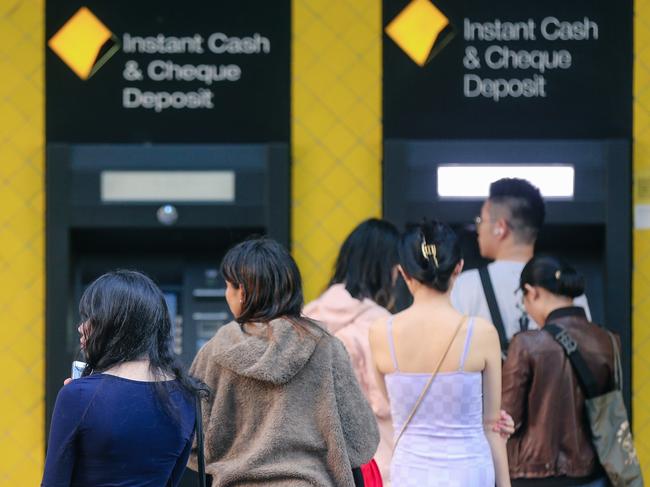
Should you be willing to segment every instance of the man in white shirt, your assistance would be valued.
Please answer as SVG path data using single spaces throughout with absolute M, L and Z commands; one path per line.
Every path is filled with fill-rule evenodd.
M 482 206 L 480 215 L 475 219 L 480 253 L 485 258 L 494 260 L 487 267 L 508 343 L 514 334 L 527 329 L 538 329 L 538 325 L 526 316 L 521 301 L 521 293 L 518 289 L 521 271 L 526 263 L 533 257 L 535 242 L 545 217 L 545 205 L 539 189 L 525 179 L 505 178 L 491 183 L 489 196 Z M 452 291 L 451 297 L 454 307 L 467 315 L 478 316 L 494 322 L 481 281 L 478 269 L 464 271 L 457 279 Z M 585 295 L 575 299 L 575 304 L 584 307 L 590 320 L 590 313 Z

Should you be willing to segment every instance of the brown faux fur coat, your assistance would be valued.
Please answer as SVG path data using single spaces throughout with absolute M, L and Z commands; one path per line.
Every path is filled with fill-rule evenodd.
M 205 382 L 214 391 L 207 404 L 203 403 L 203 420 L 205 435 L 206 472 L 213 477 L 212 487 L 233 486 L 292 486 L 345 487 L 354 485 L 351 469 L 367 462 L 373 457 L 380 439 L 373 413 L 363 395 L 352 370 L 347 352 L 340 341 L 315 325 L 309 334 L 299 334 L 288 320 L 278 319 L 270 323 L 271 339 L 265 332 L 255 335 L 246 333 L 236 321 L 226 325 L 198 352 L 191 368 L 191 375 Z M 196 455 L 194 451 L 190 458 L 190 467 L 196 470 Z

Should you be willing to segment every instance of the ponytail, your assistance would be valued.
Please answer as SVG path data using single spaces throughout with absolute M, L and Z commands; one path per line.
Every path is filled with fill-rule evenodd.
M 434 221 L 424 221 L 418 225 L 409 225 L 401 237 L 398 249 L 399 259 L 401 266 L 408 275 L 424 285 L 441 292 L 447 292 L 454 271 L 461 258 L 460 244 L 454 231 L 446 224 Z
M 525 284 L 541 287 L 554 294 L 570 298 L 574 298 L 584 294 L 585 284 L 584 277 L 580 274 L 572 267 L 554 256 L 545 255 L 547 256 L 535 256 L 528 262 L 522 271 L 520 279 L 520 286 L 523 291 Z

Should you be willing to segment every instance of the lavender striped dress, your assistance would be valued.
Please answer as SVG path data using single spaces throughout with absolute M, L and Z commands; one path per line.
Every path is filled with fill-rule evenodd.
M 465 372 L 463 368 L 471 340 L 474 324 L 473 317 L 469 323 L 465 344 L 458 371 L 438 373 L 415 415 L 407 427 L 393 455 L 391 466 L 391 487 L 495 487 L 494 467 L 490 449 L 483 428 L 482 372 Z M 431 374 L 400 372 L 395 354 L 391 318 L 388 322 L 389 345 L 395 371 L 385 377 L 390 402 L 395 434 L 398 434 Z

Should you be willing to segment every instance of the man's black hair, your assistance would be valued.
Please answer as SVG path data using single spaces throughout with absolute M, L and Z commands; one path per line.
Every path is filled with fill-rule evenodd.
M 545 204 L 539 189 L 526 180 L 515 178 L 504 178 L 493 182 L 490 186 L 489 201 L 494 204 L 508 209 L 509 213 L 506 219 L 516 238 L 522 242 L 530 244 L 534 243 L 543 224 L 545 216 Z

